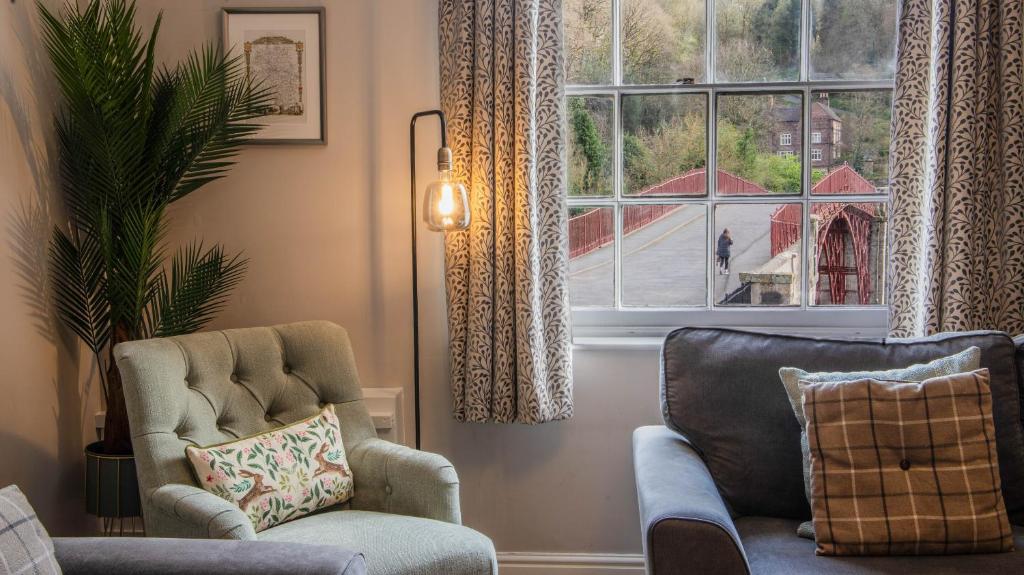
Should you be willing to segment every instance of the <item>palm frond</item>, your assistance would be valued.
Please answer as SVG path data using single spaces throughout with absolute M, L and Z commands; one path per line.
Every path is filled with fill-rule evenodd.
M 208 183 L 225 176 L 242 145 L 263 126 L 253 120 L 265 114 L 272 99 L 272 91 L 247 76 L 240 56 L 227 57 L 209 44 L 199 52 L 194 53 L 179 66 L 176 73 L 180 83 L 179 100 L 185 107 L 185 112 L 176 128 L 170 131 L 168 141 L 172 151 L 168 165 L 166 188 L 170 201 L 175 201 Z
M 106 248 L 111 257 L 110 280 L 108 284 L 109 297 L 113 305 L 115 323 L 123 322 L 135 338 L 143 337 L 142 328 L 147 308 L 151 303 L 155 292 L 156 284 L 165 256 L 163 244 L 166 233 L 166 225 L 163 219 L 164 209 L 162 205 L 141 204 L 122 206 L 119 212 L 118 238 L 110 237 L 115 243 Z
M 106 298 L 105 268 L 103 255 L 93 235 L 65 231 L 59 228 L 54 230 L 50 248 L 52 264 L 51 271 L 55 286 L 55 302 L 59 315 L 64 323 L 81 338 L 93 353 L 98 354 L 110 340 L 110 305 Z
M 154 50 L 159 18 L 149 39 L 144 43 L 134 24 L 135 6 L 122 0 L 110 0 L 105 2 L 93 1 L 84 8 L 69 2 L 58 17 L 40 5 L 44 41 L 64 98 L 65 112 L 58 117 L 58 130 L 73 148 L 77 157 L 74 161 L 61 161 L 68 196 L 93 196 L 101 194 L 122 202 L 149 189 L 152 174 L 142 166 L 147 120 L 150 109 L 148 102 L 153 73 Z
M 172 259 L 170 269 L 162 271 L 155 284 L 155 296 L 149 309 L 146 324 L 149 337 L 163 337 L 194 332 L 205 326 L 226 304 L 229 293 L 244 277 L 248 261 L 239 255 L 228 256 L 220 245 L 216 245 L 205 252 L 201 242 L 193 242 L 177 252 Z

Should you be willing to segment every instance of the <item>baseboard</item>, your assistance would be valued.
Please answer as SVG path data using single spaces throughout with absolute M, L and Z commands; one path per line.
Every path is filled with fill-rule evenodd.
M 501 552 L 497 554 L 501 575 L 560 575 L 565 574 L 584 575 L 645 575 L 643 556 L 639 554 L 592 554 L 558 553 Z

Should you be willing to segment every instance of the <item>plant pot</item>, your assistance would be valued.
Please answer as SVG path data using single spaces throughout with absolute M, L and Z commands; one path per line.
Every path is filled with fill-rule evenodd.
M 134 457 L 130 454 L 124 455 L 105 455 L 102 441 L 89 444 L 85 449 L 86 465 L 86 509 L 88 513 L 103 518 L 124 518 L 141 516 L 141 505 Z

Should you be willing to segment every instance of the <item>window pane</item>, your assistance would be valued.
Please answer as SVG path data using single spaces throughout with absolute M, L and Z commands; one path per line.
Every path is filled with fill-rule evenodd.
M 563 17 L 564 21 L 566 80 L 568 84 L 610 84 L 612 80 L 612 0 L 563 0 Z
M 663 84 L 704 82 L 705 73 L 705 24 L 706 12 L 704 0 L 621 0 L 621 29 L 623 81 L 628 84 Z
M 812 129 L 821 135 L 821 143 L 812 147 L 812 194 L 861 194 L 888 193 L 888 158 L 890 138 L 891 91 L 867 91 L 862 92 L 817 92 L 813 94 L 812 115 Z M 820 160 L 813 155 L 815 148 L 821 151 Z
M 721 195 L 799 194 L 801 190 L 802 98 L 798 95 L 775 94 L 771 95 L 723 95 L 718 97 L 717 154 L 717 192 Z
M 707 97 L 697 94 L 665 94 L 661 95 L 627 95 L 622 97 L 623 163 L 623 191 L 628 195 L 705 195 L 707 186 L 706 167 L 706 129 Z
M 717 305 L 789 306 L 801 305 L 801 263 L 802 203 L 791 204 L 722 204 L 716 206 L 713 243 L 715 252 L 714 281 L 714 300 Z
M 570 301 L 572 306 L 614 306 L 614 240 L 613 207 L 580 207 L 574 206 L 569 209 L 570 214 L 569 227 L 570 265 L 569 273 Z
M 764 81 L 799 80 L 801 0 L 715 0 L 717 41 L 716 50 L 716 81 L 741 82 Z
M 894 77 L 897 0 L 811 0 L 812 22 L 812 39 L 810 62 L 812 79 L 886 79 Z
M 829 203 L 812 203 L 811 214 L 811 225 L 812 237 L 816 238 L 810 269 L 810 283 L 812 294 L 812 305 L 877 305 L 883 303 L 886 251 L 886 204 L 881 202 L 863 203 Z
M 681 205 L 627 205 L 622 208 L 623 226 L 622 265 L 622 296 L 624 305 L 641 306 L 702 306 L 706 304 L 706 230 L 707 222 L 706 207 L 702 204 Z
M 609 96 L 568 97 L 569 132 L 568 151 L 568 192 L 570 196 L 608 196 L 613 194 L 613 164 L 612 160 L 613 148 L 613 98 Z

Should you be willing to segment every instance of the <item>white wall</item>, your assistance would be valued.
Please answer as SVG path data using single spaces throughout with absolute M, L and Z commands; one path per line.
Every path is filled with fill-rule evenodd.
M 77 372 L 77 344 L 54 324 L 46 270 L 46 247 L 53 225 L 62 219 L 53 184 L 56 167 L 53 131 L 53 84 L 45 51 L 39 42 L 38 23 L 34 1 L 0 2 L 0 215 L 0 339 L 0 448 L 0 487 L 18 483 L 50 530 L 59 534 L 77 533 L 86 528 L 82 490 L 82 448 L 91 422 L 84 415 L 92 411 Z M 48 0 L 45 4 L 52 7 L 60 3 Z
M 408 123 L 412 113 L 438 106 L 437 0 L 293 1 L 139 0 L 139 23 L 147 28 L 161 9 L 165 12 L 157 56 L 168 63 L 180 59 L 192 46 L 219 41 L 221 6 L 326 5 L 328 146 L 275 146 L 247 148 L 229 177 L 197 192 L 174 207 L 172 243 L 199 237 L 243 251 L 250 259 L 249 275 L 213 328 L 240 327 L 318 318 L 332 320 L 349 328 L 365 386 L 404 386 L 407 414 L 412 417 L 410 268 L 408 220 Z M 493 537 L 499 552 L 639 553 L 640 542 L 630 455 L 630 433 L 636 426 L 659 421 L 657 398 L 657 355 L 655 351 L 580 351 L 575 354 L 576 416 L 570 421 L 538 426 L 460 424 L 450 418 L 440 236 L 423 231 L 420 256 L 423 335 L 423 447 L 449 456 L 461 476 L 465 523 Z M 35 345 L 36 379 L 52 378 L 53 343 L 34 340 L 30 309 L 18 309 L 17 325 L 2 328 L 6 334 L 25 338 L 21 345 Z M 420 131 L 420 174 L 431 174 L 437 131 L 431 120 L 423 120 Z M 0 433 L 38 427 L 0 417 Z M 49 110 L 40 112 L 33 129 L 47 137 Z M 57 409 L 56 393 L 33 390 L 47 399 L 40 409 Z M 0 306 L 19 296 L 1 292 Z M 17 10 L 28 10 L 27 2 L 19 0 Z M 16 460 L 31 460 L 30 456 L 14 453 Z M 27 353 L 4 346 L 4 353 Z

